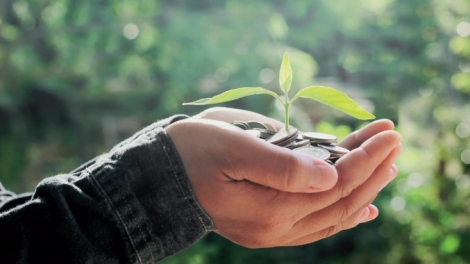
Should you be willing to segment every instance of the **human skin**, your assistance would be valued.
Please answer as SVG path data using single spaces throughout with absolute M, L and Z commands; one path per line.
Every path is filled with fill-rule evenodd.
M 379 215 L 377 208 L 371 204 L 380 190 L 396 176 L 397 168 L 393 163 L 401 149 L 401 135 L 393 131 L 393 123 L 388 120 L 378 120 L 351 134 L 338 144 L 352 151 L 341 158 L 334 166 L 308 155 L 273 145 L 249 135 L 238 127 L 228 124 L 234 120 L 245 121 L 254 120 L 270 124 L 276 129 L 282 128 L 283 124 L 273 119 L 247 111 L 225 108 L 212 108 L 194 117 L 174 123 L 165 129 L 174 142 L 179 153 L 198 201 L 214 222 L 215 232 L 240 245 L 251 248 L 301 245 L 316 241 L 375 218 Z

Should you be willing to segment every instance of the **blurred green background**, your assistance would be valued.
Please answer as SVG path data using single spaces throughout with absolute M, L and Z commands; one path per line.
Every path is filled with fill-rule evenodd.
M 470 263 L 470 0 L 291 0 L 287 1 L 241 0 L 55 0 L 1 0 L 0 8 L 0 182 L 15 192 L 32 191 L 41 179 L 71 170 L 156 120 L 178 113 L 193 115 L 207 108 L 200 106 L 181 106 L 185 102 L 212 96 L 228 89 L 246 86 L 261 86 L 280 93 L 277 78 L 283 53 L 288 51 L 294 72 L 293 91 L 315 84 L 332 87 L 345 92 L 378 117 L 393 119 L 404 138 L 402 153 L 396 163 L 399 169 L 399 176 L 381 192 L 375 202 L 381 212 L 378 219 L 312 244 L 296 247 L 265 249 L 245 249 L 213 233 L 186 250 L 168 259 L 164 263 L 450 263 Z M 291 109 L 291 124 L 301 129 L 332 133 L 341 137 L 366 124 L 312 101 L 299 99 Z M 270 96 L 257 95 L 231 102 L 224 105 L 255 111 L 282 120 L 283 112 Z

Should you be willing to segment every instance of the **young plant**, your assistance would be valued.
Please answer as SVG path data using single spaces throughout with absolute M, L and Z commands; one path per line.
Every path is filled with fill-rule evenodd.
M 203 105 L 227 102 L 251 95 L 258 94 L 268 94 L 273 96 L 281 102 L 285 110 L 285 129 L 288 130 L 289 126 L 289 107 L 299 97 L 309 98 L 320 102 L 335 108 L 347 114 L 359 119 L 373 119 L 376 117 L 369 113 L 361 107 L 345 94 L 332 88 L 317 86 L 308 87 L 300 90 L 290 101 L 288 95 L 292 81 L 292 70 L 287 53 L 285 53 L 281 66 L 279 77 L 279 80 L 281 89 L 284 93 L 284 102 L 276 93 L 260 87 L 248 87 L 233 89 L 213 97 L 201 99 L 190 103 L 185 103 L 182 105 Z

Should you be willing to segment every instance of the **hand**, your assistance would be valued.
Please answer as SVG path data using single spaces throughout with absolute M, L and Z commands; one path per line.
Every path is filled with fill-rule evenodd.
M 283 123 L 271 118 L 259 114 L 254 112 L 239 109 L 220 107 L 214 107 L 209 109 L 208 109 L 193 117 L 196 118 L 221 121 L 229 123 L 236 121 L 256 121 L 270 124 L 276 131 L 284 127 Z M 350 150 L 357 148 L 366 140 L 382 131 L 391 130 L 395 127 L 392 121 L 383 119 L 385 120 L 378 120 L 360 130 L 354 132 L 339 143 L 339 145 Z M 361 223 L 375 219 L 378 215 L 378 211 L 376 207 L 372 205 L 370 205 L 364 209 L 359 219 Z M 393 175 L 397 175 L 397 167 L 393 164 L 391 169 L 393 170 Z
M 307 155 L 276 146 L 248 135 L 240 129 L 222 122 L 196 119 L 188 119 L 171 125 L 165 129 L 174 142 L 182 160 L 197 198 L 201 205 L 212 218 L 218 233 L 232 241 L 241 245 L 254 248 L 305 244 L 321 239 L 375 217 L 377 211 L 374 206 L 369 206 L 379 190 L 397 174 L 391 164 L 401 150 L 400 135 L 393 131 L 377 132 L 389 129 L 386 121 L 375 122 L 343 141 L 343 146 L 358 147 L 339 161 L 336 167 Z M 363 143 L 368 137 L 377 134 Z

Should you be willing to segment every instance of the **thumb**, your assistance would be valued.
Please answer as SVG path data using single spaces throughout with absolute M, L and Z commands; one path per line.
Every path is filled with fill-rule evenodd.
M 338 177 L 336 168 L 322 160 L 316 158 L 309 155 L 273 145 L 267 142 L 257 139 L 243 141 L 248 143 L 242 156 L 238 157 L 242 169 L 241 173 L 235 173 L 236 180 L 245 180 L 282 191 L 291 192 L 299 192 L 308 193 L 319 192 L 331 189 L 336 183 Z

